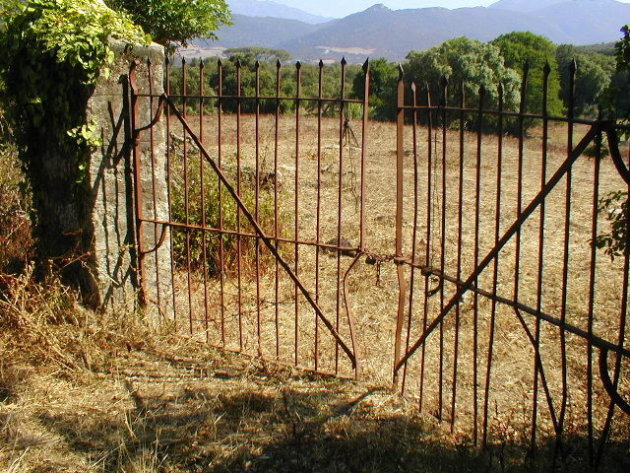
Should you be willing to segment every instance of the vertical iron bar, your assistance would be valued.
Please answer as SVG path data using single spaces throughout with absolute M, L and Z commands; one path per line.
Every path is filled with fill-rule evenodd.
M 478 129 L 477 139 L 476 162 L 475 193 L 475 225 L 474 248 L 474 267 L 478 267 L 479 261 L 480 242 L 479 244 L 481 226 L 480 221 L 481 192 L 482 186 L 481 178 L 482 156 L 482 146 L 484 119 L 483 111 L 486 90 L 482 84 L 479 91 Z M 475 361 L 477 358 L 479 322 L 479 306 L 478 293 L 474 291 L 473 298 L 473 346 Z M 475 279 L 475 285 L 478 286 L 478 279 Z
M 165 106 L 166 126 L 166 170 L 167 190 L 168 212 L 168 218 L 171 223 L 173 221 L 172 210 L 172 178 L 171 155 L 171 136 L 170 113 L 170 108 Z M 178 323 L 175 284 L 175 264 L 173 238 L 173 229 L 169 233 L 170 253 L 171 281 L 174 324 L 175 331 L 178 331 L 177 321 Z M 165 59 L 165 92 L 167 96 L 170 96 L 171 89 L 170 84 L 170 61 L 167 56 Z
M 434 144 L 433 139 L 433 118 L 431 94 L 429 84 L 425 82 L 427 106 L 427 195 L 426 222 L 426 232 L 425 265 L 432 267 L 431 255 L 432 247 L 433 191 L 433 168 L 434 164 L 433 159 Z M 426 344 L 423 344 L 421 350 L 420 373 L 419 400 L 419 410 L 422 411 L 423 407 L 425 367 L 426 348 Z M 424 333 L 427 327 L 429 305 L 429 290 L 430 278 L 425 276 L 424 293 L 423 316 L 422 329 Z
M 565 202 L 565 221 L 562 284 L 561 314 L 560 318 L 563 324 L 566 322 L 567 308 L 568 284 L 570 249 L 571 205 L 572 181 L 572 169 L 570 168 L 567 173 L 566 193 Z M 568 125 L 568 136 L 567 153 L 571 153 L 573 149 L 573 137 L 575 113 L 575 82 L 577 71 L 577 63 L 574 59 L 570 65 L 569 84 Z M 566 405 L 568 398 L 568 378 L 567 367 L 566 334 L 563 328 L 560 332 L 560 339 L 562 366 L 562 402 L 559 420 L 559 435 L 561 435 L 566 411 Z
M 404 162 L 404 155 L 405 95 L 404 72 L 401 65 L 399 68 L 399 76 L 397 90 L 397 148 L 396 171 L 396 222 L 395 245 L 395 253 L 396 257 L 402 257 L 403 245 L 402 236 L 403 220 L 403 196 L 404 184 L 403 180 Z M 406 293 L 406 285 L 404 273 L 404 269 L 402 265 L 398 265 L 397 272 L 399 291 L 397 322 L 395 336 L 393 382 L 395 386 L 398 382 L 398 377 L 396 367 L 401 354 L 402 333 L 404 320 Z
M 441 220 L 441 249 L 440 272 L 444 275 L 446 262 L 446 223 L 447 201 L 447 184 L 446 180 L 447 164 L 447 118 L 448 92 L 448 82 L 447 77 L 443 76 L 440 83 L 441 89 L 441 98 L 442 146 L 442 156 L 441 169 L 442 173 Z M 439 370 L 438 419 L 442 421 L 443 407 L 444 381 L 444 324 L 440 321 L 439 328 Z M 440 284 L 440 310 L 443 311 L 445 304 L 445 299 L 444 284 Z
M 295 227 L 294 230 L 294 247 L 295 271 L 296 277 L 299 277 L 299 257 L 300 253 L 299 248 L 299 179 L 300 136 L 301 131 L 300 110 L 301 82 L 301 64 L 298 60 L 296 64 L 296 90 L 295 113 L 295 159 L 294 206 Z M 299 317 L 300 313 L 299 308 L 298 289 L 297 284 L 294 288 L 295 309 L 294 318 L 295 329 L 294 334 L 294 361 L 296 367 L 299 363 Z M 339 330 L 337 325 L 336 330 Z
M 491 373 L 495 332 L 497 309 L 497 305 L 496 298 L 498 290 L 499 255 L 494 259 L 493 272 L 493 279 L 490 323 L 485 385 L 484 387 L 483 422 L 482 444 L 484 448 L 487 446 L 488 422 L 489 400 L 489 395 L 491 380 Z M 494 241 L 494 246 L 497 246 L 500 238 L 501 220 L 501 206 L 503 158 L 504 99 L 504 92 L 502 84 L 498 85 L 498 139 L 497 162 L 497 174 Z M 477 444 L 477 427 L 478 421 L 476 409 L 474 415 L 475 430 L 474 435 L 475 444 Z
M 366 182 L 365 178 L 366 170 L 367 139 L 369 112 L 369 100 L 370 78 L 370 65 L 369 60 L 366 60 L 363 66 L 363 71 L 365 76 L 364 83 L 362 134 L 361 146 L 360 191 L 361 198 L 360 205 L 360 238 L 359 247 L 362 251 L 365 246 L 365 236 L 366 231 L 365 226 L 365 214 L 366 192 Z
M 324 65 L 321 59 L 318 65 L 318 85 L 317 120 L 317 180 L 316 225 L 316 241 L 315 270 L 315 291 L 316 303 L 319 304 L 320 296 L 320 265 L 321 211 L 321 197 L 322 183 L 321 179 L 322 167 L 322 133 L 323 93 Z M 315 370 L 317 373 L 319 366 L 319 318 L 315 317 Z
M 465 86 L 463 82 L 460 84 L 459 105 L 460 110 L 459 123 L 459 157 L 458 196 L 457 200 L 458 204 L 458 223 L 457 246 L 457 269 L 456 267 L 457 280 L 461 280 L 462 262 L 463 217 L 464 177 L 465 135 Z M 455 317 L 456 321 L 455 326 L 454 354 L 453 375 L 453 395 L 451 409 L 451 432 L 453 434 L 456 415 L 457 381 L 458 377 L 459 332 L 461 312 L 459 300 L 455 308 Z M 474 363 L 473 390 L 476 386 L 476 340 L 473 341 L 473 365 Z M 476 409 L 476 398 L 473 403 Z
M 207 232 L 202 229 L 202 249 L 203 265 L 202 269 L 203 273 L 204 295 L 204 318 L 206 337 L 206 341 L 209 341 L 209 325 L 208 302 L 208 262 L 207 239 Z M 199 69 L 199 119 L 200 139 L 203 143 L 204 137 L 204 97 L 204 61 L 200 58 Z M 200 154 L 199 161 L 200 185 L 200 198 L 202 218 L 202 227 L 205 229 L 207 225 L 207 220 L 205 194 L 205 187 L 204 162 Z
M 517 209 L 516 213 L 517 217 L 521 214 L 523 203 L 522 189 L 523 187 L 523 171 L 524 149 L 524 115 L 526 111 L 526 99 L 529 71 L 529 64 L 525 63 L 523 71 L 518 121 L 518 159 L 517 182 Z M 518 302 L 520 279 L 520 264 L 521 242 L 521 228 L 519 228 L 516 233 L 515 266 L 514 291 L 514 300 Z
M 238 319 L 239 341 L 239 349 L 243 351 L 242 303 L 242 248 L 241 225 L 241 209 L 237 208 L 236 218 L 237 216 L 237 301 Z M 241 122 L 242 100 L 241 96 L 242 90 L 241 66 L 240 59 L 236 61 L 236 103 L 237 109 L 236 118 L 237 134 L 236 139 L 237 147 L 236 154 L 237 176 L 237 194 L 241 196 Z
M 586 407 L 587 415 L 588 442 L 589 461 L 592 467 L 594 457 L 593 446 L 593 346 L 590 339 L 587 342 L 587 360 L 586 375 L 587 403 Z M 593 216 L 591 235 L 591 242 L 595 242 L 598 232 L 599 199 L 600 174 L 602 147 L 602 135 L 600 131 L 597 137 L 596 146 L 596 155 L 594 163 Z M 590 338 L 593 335 L 594 321 L 594 314 L 596 291 L 596 281 L 597 249 L 596 245 L 591 243 L 590 260 L 589 295 L 587 330 Z M 601 121 L 601 108 L 598 116 Z
M 549 123 L 548 116 L 548 93 L 549 75 L 551 71 L 549 64 L 546 63 L 543 73 L 543 101 L 542 105 L 543 125 L 540 190 L 542 191 L 546 184 L 548 145 L 548 127 Z M 539 226 L 538 257 L 538 272 L 536 296 L 536 310 L 541 312 L 543 305 L 544 256 L 545 217 L 546 201 L 544 200 L 540 203 Z M 541 322 L 539 318 L 536 318 L 535 327 L 535 344 L 534 349 L 536 354 L 534 362 L 533 385 L 532 425 L 535 429 L 538 410 L 539 374 L 542 367 L 539 362 L 540 358 L 540 348 Z M 563 392 L 566 393 L 566 357 L 563 350 L 562 362 L 563 382 Z M 564 330 L 560 328 L 560 336 L 562 349 L 564 349 L 564 343 L 565 337 Z M 532 430 L 532 451 L 536 446 L 535 442 L 536 436 L 536 431 Z M 566 400 L 563 394 L 563 405 Z
M 260 145 L 260 64 L 257 60 L 255 63 L 255 154 L 255 217 L 256 221 L 260 221 Z M 256 234 L 255 241 L 256 299 L 257 325 L 257 332 L 258 354 L 261 358 L 263 357 L 261 337 L 261 300 L 260 277 L 260 238 Z
M 219 225 L 219 279 L 220 289 L 221 345 L 226 346 L 225 313 L 225 259 L 224 236 L 224 220 L 223 189 L 223 185 L 220 178 L 217 176 L 218 199 L 219 211 L 218 209 Z M 217 158 L 219 167 L 222 168 L 223 147 L 222 149 L 223 129 L 222 125 L 223 111 L 223 65 L 219 58 L 217 62 L 217 74 L 218 78 L 217 91 Z
M 345 87 L 346 61 L 344 56 L 341 62 L 340 86 L 339 117 L 339 162 L 337 216 L 337 246 L 341 246 L 342 240 L 343 179 L 343 168 L 344 154 L 343 149 L 345 114 Z M 335 329 L 339 332 L 341 303 L 341 252 L 337 250 L 336 281 L 336 324 Z M 339 347 L 338 342 L 335 346 L 335 374 L 338 374 L 339 368 Z
M 185 219 L 186 253 L 187 282 L 188 292 L 188 304 L 189 326 L 190 334 L 193 335 L 193 315 L 191 269 L 191 231 L 189 227 L 190 223 L 189 190 L 190 181 L 189 176 L 187 140 L 188 136 L 186 130 L 182 125 L 183 147 L 184 182 Z M 182 82 L 181 86 L 182 102 L 182 114 L 186 119 L 187 113 L 187 76 L 186 61 L 184 57 L 182 60 Z
M 419 195 L 418 144 L 417 133 L 418 123 L 418 119 L 417 115 L 418 111 L 417 94 L 418 93 L 416 83 L 412 82 L 411 86 L 413 105 L 413 121 L 412 125 L 413 147 L 414 196 L 414 209 L 412 235 L 411 274 L 410 278 L 409 293 L 406 341 L 405 346 L 407 351 L 410 345 L 413 310 L 415 279 L 416 271 L 415 267 L 416 261 L 417 239 L 419 200 Z M 404 365 L 402 381 L 401 394 L 405 393 L 408 363 Z
M 274 187 L 274 229 L 275 247 L 277 251 L 279 247 L 278 239 L 279 237 L 279 226 L 278 187 L 280 183 L 278 172 L 279 140 L 279 127 L 281 108 L 280 94 L 281 82 L 281 63 L 277 59 L 276 66 L 276 88 L 275 92 L 276 98 L 276 102 L 274 122 L 274 174 L 275 178 Z M 279 319 L 279 279 L 280 275 L 279 266 L 279 261 L 275 257 L 275 276 L 274 281 L 275 309 L 275 352 L 276 360 L 280 359 L 280 342 Z

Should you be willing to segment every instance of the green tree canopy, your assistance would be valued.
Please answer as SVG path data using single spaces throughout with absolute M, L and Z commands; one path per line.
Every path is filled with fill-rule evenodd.
M 569 89 L 572 64 L 575 59 L 577 67 L 575 81 L 575 88 L 574 103 L 576 115 L 596 116 L 598 112 L 598 105 L 616 73 L 614 57 L 597 53 L 583 53 L 571 45 L 558 45 L 556 55 L 559 68 L 561 87 L 561 96 L 566 106 L 568 106 L 570 93 Z
M 185 46 L 190 40 L 196 37 L 215 37 L 213 32 L 223 24 L 230 24 L 230 13 L 226 0 L 105 0 L 106 4 L 114 9 L 127 12 L 136 24 L 140 25 L 145 31 L 151 35 L 153 40 L 161 44 L 179 43 Z
M 370 113 L 372 118 L 378 120 L 394 120 L 396 116 L 396 90 L 398 79 L 398 67 L 384 58 L 379 58 L 374 60 L 370 61 L 370 88 L 369 93 Z M 354 79 L 353 84 L 353 92 L 356 97 L 361 98 L 364 96 L 365 81 L 365 74 L 357 74 Z
M 552 115 L 562 115 L 563 105 L 560 95 L 560 85 L 556 55 L 556 45 L 546 38 L 529 32 L 512 32 L 498 37 L 491 43 L 500 49 L 505 61 L 506 66 L 517 71 L 522 77 L 526 63 L 529 67 L 528 82 L 526 97 L 526 111 L 532 113 L 541 113 L 543 104 L 544 70 L 547 63 L 550 67 L 550 73 L 548 81 L 547 111 Z
M 623 33 L 623 38 L 615 44 L 616 50 L 616 54 L 617 66 L 619 71 L 630 72 L 630 25 L 626 25 L 621 28 L 621 32 Z
M 449 102 L 455 104 L 462 84 L 467 98 L 467 105 L 472 106 L 477 103 L 480 86 L 485 87 L 486 97 L 486 107 L 493 107 L 497 105 L 498 99 L 498 86 L 502 85 L 504 93 L 504 101 L 507 108 L 513 107 L 518 103 L 520 79 L 515 71 L 507 67 L 498 47 L 494 45 L 462 37 L 447 41 L 440 45 L 425 51 L 413 51 L 408 54 L 407 76 L 419 85 L 428 83 L 434 104 L 438 102 L 440 95 L 439 84 L 441 77 L 446 77 L 449 82 Z
M 230 48 L 225 50 L 224 54 L 229 57 L 237 55 L 250 56 L 255 60 L 262 61 L 274 61 L 278 60 L 282 62 L 286 62 L 291 60 L 291 54 L 287 51 L 283 49 L 276 49 L 253 46 Z

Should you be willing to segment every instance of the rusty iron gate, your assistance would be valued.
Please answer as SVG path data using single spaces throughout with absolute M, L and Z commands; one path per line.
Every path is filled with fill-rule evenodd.
M 607 440 L 627 437 L 630 384 L 624 374 L 630 354 L 627 345 L 629 251 L 610 259 L 595 243 L 628 198 L 611 192 L 630 189 L 630 173 L 618 139 L 629 128 L 606 119 L 577 119 L 571 97 L 566 116 L 556 117 L 547 112 L 549 69 L 544 69 L 545 87 L 539 113 L 532 113 L 527 100 L 527 67 L 522 78 L 518 111 L 510 110 L 503 87 L 473 91 L 464 84 L 407 84 L 401 68 L 398 85 L 396 125 L 368 120 L 370 63 L 363 65 L 363 98 L 351 98 L 345 60 L 333 67 L 315 66 L 317 90 L 303 91 L 303 66 L 287 67 L 278 63 L 272 76 L 257 63 L 250 69 L 238 63 L 189 66 L 184 60 L 180 66 L 166 65 L 164 95 L 138 87 L 136 64 L 130 72 L 130 106 L 133 131 L 139 278 L 146 285 L 142 262 L 168 239 L 170 246 L 169 277 L 176 327 L 215 346 L 316 373 L 392 382 L 403 394 L 476 445 L 521 441 L 533 448 L 550 438 L 560 453 L 567 438 L 583 435 L 591 464 L 600 461 Z M 165 121 L 168 203 L 141 201 L 140 186 L 156 187 L 152 125 Z M 146 101 L 156 118 L 150 123 L 138 123 L 138 105 Z M 261 81 L 273 81 L 274 95 L 261 94 Z M 137 150 L 141 139 L 151 143 L 149 157 Z M 621 207 L 611 210 L 605 208 L 615 194 Z M 572 68 L 569 89 L 574 92 L 576 68 Z M 167 204 L 167 218 L 160 218 L 157 208 Z M 152 250 L 142 238 L 152 231 Z M 153 74 L 150 63 L 142 66 L 142 74 Z

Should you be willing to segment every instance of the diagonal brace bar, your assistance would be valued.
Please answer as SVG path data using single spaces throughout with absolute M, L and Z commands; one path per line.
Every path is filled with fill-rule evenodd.
M 357 367 L 357 361 L 354 354 L 342 339 L 332 324 L 326 317 L 321 309 L 286 261 L 282 257 L 270 238 L 266 234 L 253 215 L 247 208 L 245 204 L 218 165 L 211 157 L 203 145 L 190 126 L 169 97 L 164 94 L 163 99 L 168 104 L 184 127 L 202 154 L 209 163 L 252 226 L 254 227 L 255 231 L 280 264 L 300 290 L 305 298 L 315 311 L 317 315 L 339 344 L 350 360 L 354 369 Z

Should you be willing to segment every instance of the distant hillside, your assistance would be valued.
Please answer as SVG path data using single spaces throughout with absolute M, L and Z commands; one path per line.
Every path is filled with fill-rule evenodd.
M 221 40 L 211 43 L 215 46 L 221 46 L 226 48 L 242 46 L 257 46 L 275 48 L 280 44 L 290 43 L 298 41 L 302 37 L 315 31 L 321 26 L 306 23 L 295 20 L 272 18 L 259 18 L 240 15 L 234 15 L 233 20 L 234 26 L 224 27 L 217 33 Z M 200 42 L 195 40 L 194 45 Z
M 351 15 L 301 38 L 294 42 L 281 43 L 280 47 L 291 50 L 295 56 L 313 59 L 328 51 L 323 57 L 340 57 L 331 48 L 361 48 L 369 52 L 370 56 L 377 57 L 382 56 L 394 60 L 402 60 L 410 50 L 418 50 L 427 49 L 453 37 L 464 36 L 485 41 L 493 39 L 503 33 L 514 31 L 529 31 L 550 36 L 556 41 L 566 43 L 573 40 L 555 25 L 539 18 L 534 18 L 515 12 L 500 10 L 490 10 L 482 7 L 451 10 L 440 8 L 397 10 L 391 10 L 381 5 L 376 5 L 363 12 Z
M 501 0 L 489 6 L 492 9 L 501 9 L 522 12 L 531 12 L 545 8 L 555 4 L 566 2 L 568 0 Z
M 329 21 L 331 18 L 314 15 L 303 11 L 297 8 L 293 8 L 276 2 L 265 0 L 229 0 L 228 2 L 231 10 L 234 14 L 245 15 L 252 17 L 271 17 L 296 20 L 310 24 L 317 24 Z
M 579 46 L 575 47 L 578 51 L 586 53 L 594 53 L 601 54 L 609 56 L 614 56 L 616 53 L 615 46 L 615 42 L 610 42 L 608 43 L 601 43 Z
M 560 3 L 556 3 L 540 10 L 536 10 L 533 14 L 556 25 L 570 38 L 573 44 L 585 44 L 611 41 L 620 38 L 619 28 L 624 24 L 630 22 L 630 5 L 610 0 L 573 0 Z M 549 37 L 554 40 L 553 36 Z
M 235 15 L 234 26 L 221 28 L 218 33 L 220 40 L 213 47 L 260 46 L 286 49 L 296 58 L 304 60 L 338 60 L 345 56 L 349 61 L 362 62 L 367 57 L 384 57 L 390 60 L 403 60 L 409 51 L 426 49 L 458 36 L 464 36 L 483 41 L 491 40 L 502 34 L 514 31 L 528 31 L 548 37 L 554 42 L 581 45 L 615 41 L 620 37 L 619 27 L 630 20 L 630 5 L 610 0 L 501 0 L 490 7 L 462 8 L 453 10 L 434 8 L 391 10 L 382 5 L 376 5 L 366 10 L 341 19 L 315 25 L 293 20 Z M 533 6 L 537 9 L 528 12 L 516 11 L 517 7 L 528 9 Z

